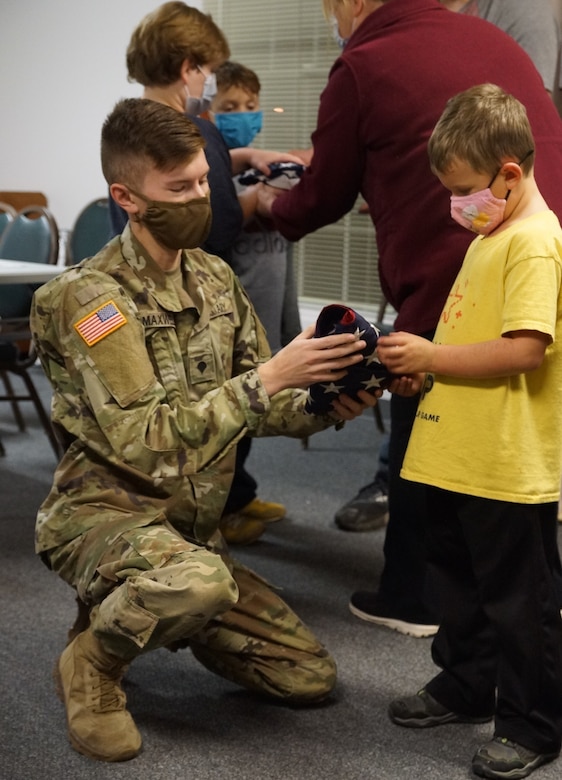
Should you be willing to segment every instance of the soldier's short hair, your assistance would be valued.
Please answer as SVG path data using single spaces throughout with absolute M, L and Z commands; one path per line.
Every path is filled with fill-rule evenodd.
M 104 176 L 108 184 L 119 183 L 140 187 L 147 171 L 153 166 L 162 171 L 168 171 L 179 165 L 188 163 L 206 145 L 197 126 L 183 114 L 164 104 L 141 98 L 128 98 L 118 102 L 103 124 L 101 136 L 101 163 Z
M 133 33 L 126 54 L 126 59 L 129 81 L 135 81 L 145 86 L 166 86 L 176 81 L 180 76 L 182 64 L 186 59 L 193 67 L 209 65 L 214 68 L 230 56 L 230 49 L 226 38 L 211 16 L 181 2 L 174 0 L 165 3 L 144 17 Z
M 431 167 L 436 173 L 446 173 L 454 159 L 465 160 L 477 173 L 496 174 L 505 158 L 513 158 L 521 162 L 523 173 L 528 174 L 532 170 L 534 159 L 534 141 L 526 110 L 523 104 L 497 85 L 487 83 L 475 86 L 456 95 L 448 101 L 441 117 L 437 123 L 429 140 L 428 149 Z
M 226 61 L 219 66 L 216 71 L 217 88 L 220 93 L 234 87 L 238 87 L 253 95 L 259 95 L 261 88 L 259 78 L 255 72 L 249 68 L 239 63 L 231 61 Z

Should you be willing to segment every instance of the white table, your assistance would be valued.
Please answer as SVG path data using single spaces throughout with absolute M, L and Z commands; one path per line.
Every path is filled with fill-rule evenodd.
M 40 284 L 48 281 L 62 272 L 65 268 L 61 266 L 0 258 L 0 284 L 19 284 L 23 283 L 36 284 Z

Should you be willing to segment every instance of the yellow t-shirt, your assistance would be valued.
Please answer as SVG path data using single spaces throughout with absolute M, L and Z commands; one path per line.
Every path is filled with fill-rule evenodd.
M 549 335 L 552 339 L 541 366 L 534 371 L 506 378 L 471 379 L 429 375 L 419 406 L 401 474 L 406 479 L 465 494 L 505 501 L 534 504 L 558 501 L 562 466 L 562 231 L 555 214 L 546 211 L 521 220 L 497 236 L 477 237 L 469 248 L 462 267 L 445 304 L 435 336 L 435 343 L 463 344 L 487 341 L 515 330 L 534 330 Z

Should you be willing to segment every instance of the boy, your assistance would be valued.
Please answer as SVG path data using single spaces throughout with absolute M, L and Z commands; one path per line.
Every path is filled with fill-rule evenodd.
M 164 646 L 187 646 L 207 668 L 252 690 L 298 703 L 325 698 L 335 683 L 335 663 L 314 636 L 266 583 L 228 556 L 217 529 L 233 473 L 236 443 L 242 436 L 280 433 L 299 436 L 358 415 L 376 400 L 365 392 L 359 404 L 343 396 L 333 404 L 335 414 L 320 420 L 304 416 L 305 387 L 319 379 L 341 378 L 348 367 L 360 361 L 365 342 L 348 335 L 314 340 L 312 327 L 270 360 L 262 328 L 233 273 L 222 260 L 197 249 L 206 237 L 211 217 L 203 140 L 196 126 L 180 112 L 161 103 L 139 98 L 119 102 L 102 129 L 102 167 L 112 196 L 130 217 L 125 230 L 96 255 L 37 290 L 30 322 L 40 358 L 54 389 L 52 416 L 66 447 L 51 491 L 38 513 L 36 547 L 46 564 L 71 585 L 90 608 L 90 624 L 68 644 L 57 664 L 59 689 L 66 706 L 70 741 L 76 750 L 97 760 L 116 761 L 133 758 L 141 749 L 141 737 L 128 711 L 120 681 L 128 663 L 141 653 Z
M 233 246 L 231 265 L 247 292 L 260 320 L 265 328 L 271 351 L 275 353 L 299 333 L 301 329 L 295 283 L 289 260 L 290 243 L 264 219 L 251 214 Z M 260 107 L 260 94 L 261 86 L 257 73 L 241 64 L 227 60 L 216 69 L 217 92 L 211 104 L 212 116 L 227 145 L 231 149 L 249 146 L 262 128 L 263 112 Z M 245 188 L 237 184 L 239 190 Z
M 431 571 L 440 601 L 440 628 L 432 644 L 432 657 L 442 671 L 414 696 L 392 702 L 388 714 L 395 723 L 409 727 L 428 727 L 450 722 L 480 723 L 495 718 L 494 738 L 476 752 L 471 766 L 479 776 L 521 778 L 559 755 L 562 731 L 562 628 L 555 582 L 560 572 L 556 533 L 561 464 L 562 414 L 559 396 L 562 381 L 561 318 L 562 230 L 539 191 L 533 175 L 534 141 L 523 104 L 493 84 L 486 84 L 465 91 L 450 100 L 430 139 L 429 152 L 432 169 L 451 194 L 452 219 L 477 233 L 443 309 L 434 342 L 401 331 L 379 339 L 378 356 L 393 373 L 411 375 L 396 381 L 393 390 L 408 395 L 424 386 L 401 476 L 429 486 L 428 539 Z
M 240 199 L 245 225 L 231 245 L 229 263 L 244 288 L 265 330 L 271 352 L 274 354 L 301 332 L 297 293 L 292 271 L 289 242 L 254 213 L 257 200 L 254 187 L 244 187 L 234 177 L 233 182 Z M 263 112 L 260 108 L 260 82 L 256 72 L 238 63 L 226 60 L 215 71 L 217 91 L 211 103 L 211 115 L 229 150 L 249 147 L 262 127 Z M 251 505 L 268 509 L 257 516 L 248 515 L 248 507 L 241 506 L 240 497 L 252 482 L 257 487 L 255 482 L 244 466 L 251 450 L 251 438 L 245 437 L 238 443 L 237 472 L 240 476 L 240 490 L 235 481 L 225 508 L 220 527 L 223 535 L 230 544 L 252 542 L 261 536 L 268 524 L 282 519 L 285 515 L 285 506 L 255 499 Z

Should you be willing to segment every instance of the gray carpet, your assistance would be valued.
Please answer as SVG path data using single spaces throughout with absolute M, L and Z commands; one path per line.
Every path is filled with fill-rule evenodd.
M 98 764 L 72 751 L 67 741 L 63 708 L 56 696 L 50 670 L 63 645 L 74 613 L 73 592 L 41 564 L 32 551 L 35 513 L 49 486 L 55 459 L 31 408 L 24 409 L 30 427 L 24 434 L 16 431 L 8 404 L 0 404 L 0 434 L 7 453 L 0 461 L 2 516 L 0 523 L 0 594 L 2 637 L 0 648 L 2 703 L 0 715 L 0 779 L 5 780 L 90 780 L 232 780 L 419 780 L 464 780 L 471 777 L 470 760 L 475 749 L 491 733 L 491 726 L 453 725 L 421 732 L 394 727 L 385 714 L 390 699 L 416 690 L 435 672 L 430 657 L 430 640 L 413 639 L 359 621 L 351 615 L 346 604 L 352 590 L 374 587 L 381 568 L 384 531 L 354 535 L 337 530 L 333 522 L 334 511 L 373 476 L 379 437 L 370 412 L 338 432 L 329 431 L 312 438 L 307 452 L 298 441 L 282 439 L 259 440 L 253 447 L 249 466 L 260 482 L 260 496 L 287 504 L 289 518 L 272 526 L 257 544 L 237 551 L 238 556 L 283 589 L 283 595 L 325 643 L 338 661 L 339 681 L 332 704 L 317 709 L 293 710 L 264 701 L 209 673 L 186 650 L 175 654 L 162 650 L 138 659 L 131 667 L 126 682 L 129 706 L 143 736 L 145 748 L 138 758 L 123 764 Z M 561 764 L 557 762 L 534 773 L 537 780 L 559 780 Z

